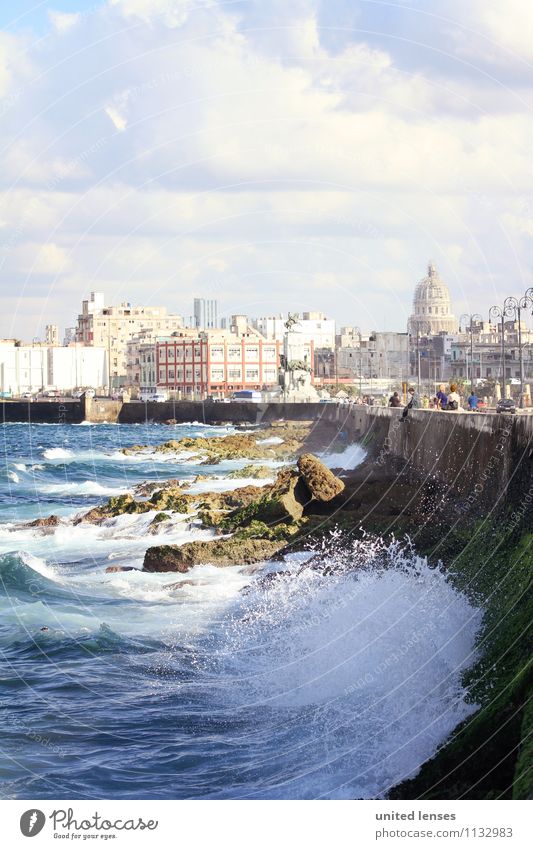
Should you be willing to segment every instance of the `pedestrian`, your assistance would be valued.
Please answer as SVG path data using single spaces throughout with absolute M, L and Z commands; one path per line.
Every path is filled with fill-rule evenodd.
M 408 402 L 403 411 L 402 419 L 406 419 L 408 415 L 410 409 L 417 409 L 421 406 L 420 402 L 420 398 L 414 387 L 410 387 L 408 391 Z
M 447 408 L 448 398 L 445 391 L 445 385 L 441 384 L 437 393 L 436 394 L 437 402 L 438 400 L 437 408 L 442 410 Z
M 448 399 L 446 408 L 447 410 L 456 411 L 459 409 L 460 401 L 460 397 L 457 391 L 457 385 L 454 383 L 450 383 L 450 392 L 448 396 Z
M 389 400 L 389 407 L 397 408 L 401 406 L 401 399 L 398 392 L 399 391 L 395 391 Z
M 476 394 L 473 388 L 467 400 L 470 411 L 477 411 L 478 405 L 479 400 Z

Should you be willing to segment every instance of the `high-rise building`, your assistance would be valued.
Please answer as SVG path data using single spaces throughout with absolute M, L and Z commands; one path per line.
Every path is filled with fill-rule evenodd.
M 194 327 L 199 330 L 205 330 L 216 329 L 218 326 L 218 303 L 215 299 L 194 298 Z

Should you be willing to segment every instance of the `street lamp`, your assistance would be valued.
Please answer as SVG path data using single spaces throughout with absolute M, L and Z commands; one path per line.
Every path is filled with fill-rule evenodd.
M 492 321 L 493 318 L 497 318 L 501 319 L 501 357 L 502 379 L 501 385 L 502 389 L 503 397 L 505 397 L 505 382 L 506 378 L 505 369 L 505 314 L 506 316 L 505 306 L 494 305 L 489 308 L 489 321 Z
M 363 397 L 362 396 L 362 333 L 360 327 L 354 327 L 353 331 L 358 334 L 359 340 L 359 398 Z
M 459 325 L 460 327 L 465 319 L 469 323 L 470 341 L 470 384 L 471 394 L 473 394 L 474 390 L 473 356 L 473 325 L 474 321 L 483 321 L 481 314 L 461 314 Z
M 519 358 L 520 399 L 520 408 L 524 408 L 524 384 L 523 361 L 522 336 L 521 329 L 521 311 L 530 307 L 533 303 L 533 299 L 530 294 L 531 289 L 526 291 L 525 295 L 518 299 L 513 296 L 506 298 L 504 302 L 504 311 L 507 316 L 514 316 L 518 321 L 518 336 Z
M 408 331 L 409 341 L 415 330 L 416 334 L 416 345 L 417 367 L 417 391 L 420 395 L 421 371 L 420 337 L 421 331 L 427 335 L 431 335 L 431 325 L 429 321 L 425 322 L 418 319 L 413 319 L 408 322 Z M 407 348 L 410 348 L 409 343 Z M 409 357 L 409 364 L 410 362 L 410 355 Z

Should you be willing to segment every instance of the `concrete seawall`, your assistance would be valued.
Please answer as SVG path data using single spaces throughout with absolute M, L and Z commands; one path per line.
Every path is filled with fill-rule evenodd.
M 0 404 L 2 422 L 37 422 L 53 424 L 71 424 L 85 421 L 131 423 L 175 421 L 181 423 L 196 421 L 207 424 L 225 423 L 258 425 L 267 424 L 280 419 L 315 422 L 317 437 L 323 427 L 328 430 L 327 442 L 334 441 L 337 433 L 343 443 L 363 442 L 367 448 L 369 461 L 393 475 L 401 474 L 410 480 L 433 480 L 461 498 L 488 506 L 505 492 L 513 495 L 515 501 L 530 491 L 533 472 L 533 415 L 504 416 L 493 413 L 452 413 L 427 410 L 412 410 L 404 422 L 400 411 L 388 408 L 330 404 L 221 403 L 207 402 L 123 403 L 104 399 L 82 399 L 78 401 L 6 402 Z

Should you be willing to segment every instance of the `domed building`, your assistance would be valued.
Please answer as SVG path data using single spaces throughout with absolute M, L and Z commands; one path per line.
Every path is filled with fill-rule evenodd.
M 413 304 L 413 313 L 409 320 L 409 324 L 411 332 L 427 335 L 436 335 L 442 332 L 451 333 L 457 332 L 457 323 L 452 310 L 450 293 L 447 286 L 441 279 L 434 265 L 429 263 L 427 276 L 418 283 L 415 290 Z

